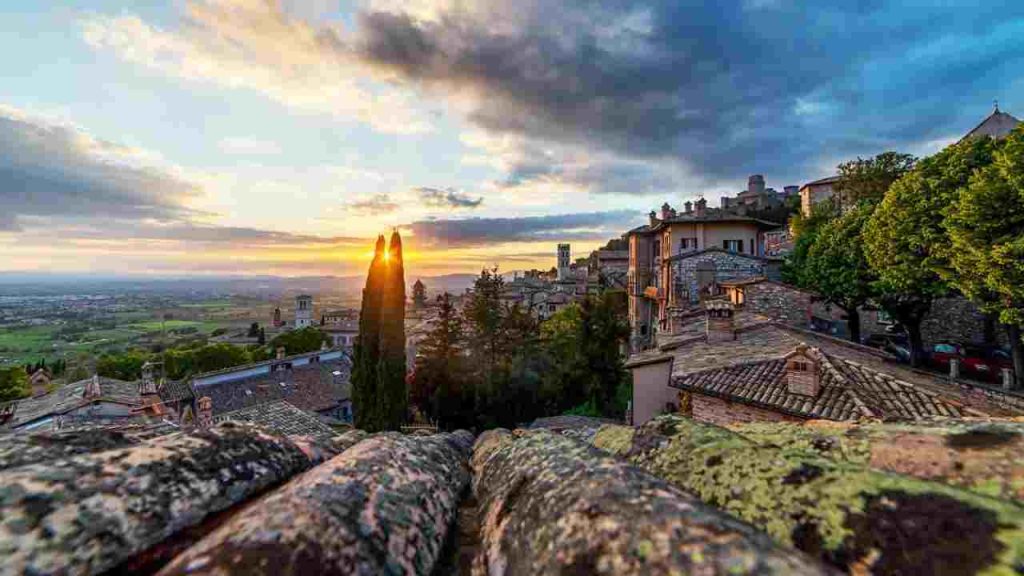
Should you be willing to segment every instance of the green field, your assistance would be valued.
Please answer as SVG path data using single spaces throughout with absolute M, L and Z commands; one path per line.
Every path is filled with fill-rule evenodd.
M 153 320 L 132 323 L 127 327 L 144 332 L 151 332 L 165 330 L 170 331 L 185 328 L 195 328 L 200 332 L 211 332 L 222 324 L 221 323 L 205 321 L 177 320 L 172 319 L 167 321 Z
M 116 327 L 98 328 L 75 332 L 65 338 L 67 328 L 60 326 L 17 327 L 0 327 L 0 365 L 33 363 L 42 358 L 52 361 L 58 358 L 70 358 L 81 354 L 94 355 L 118 351 L 134 345 L 145 343 L 146 336 L 166 330 L 167 340 L 195 335 L 208 335 L 218 328 L 231 327 L 233 323 L 204 320 L 170 320 L 162 321 L 146 314 L 131 313 L 118 315 Z M 195 329 L 188 334 L 174 333 L 184 329 Z

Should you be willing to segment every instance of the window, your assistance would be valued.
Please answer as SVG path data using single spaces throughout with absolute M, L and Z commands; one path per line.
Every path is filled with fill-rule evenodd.
M 697 237 L 691 237 L 689 238 L 680 238 L 680 252 L 684 252 L 693 251 L 697 249 Z
M 743 240 L 723 240 L 723 248 L 728 251 L 733 252 L 743 252 Z
M 891 315 L 887 312 L 883 310 L 879 310 L 877 313 L 877 324 L 892 324 L 893 322 Z

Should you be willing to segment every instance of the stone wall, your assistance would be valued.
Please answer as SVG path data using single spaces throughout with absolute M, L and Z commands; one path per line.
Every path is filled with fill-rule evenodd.
M 774 320 L 794 326 L 805 327 L 809 325 L 812 303 L 812 294 L 784 284 L 769 281 L 750 284 L 742 287 L 744 298 L 743 306 L 745 310 L 768 317 Z
M 697 267 L 711 263 L 715 265 L 715 281 L 719 283 L 730 281 L 744 280 L 767 275 L 768 261 L 762 259 L 735 253 L 731 253 L 720 249 L 709 249 L 691 256 L 683 258 L 672 263 L 673 269 L 673 285 L 668 288 L 673 291 L 675 286 L 680 280 L 684 290 L 688 292 L 691 304 L 698 302 L 700 288 L 697 277 Z
M 930 311 L 922 323 L 922 336 L 926 350 L 930 350 L 933 345 L 940 342 L 981 343 L 985 341 L 985 317 L 970 301 L 962 297 L 949 297 L 935 300 Z M 847 337 L 848 333 L 844 312 L 839 308 L 819 300 L 813 304 L 813 316 L 833 321 L 836 329 L 832 334 L 839 337 Z M 885 333 L 891 322 L 882 319 L 883 315 L 878 310 L 868 309 L 860 309 L 861 337 L 866 338 L 871 335 Z M 996 324 L 994 334 L 996 344 L 1004 347 L 1007 343 L 1006 331 Z
M 802 419 L 784 414 L 755 407 L 741 403 L 731 402 L 714 397 L 693 393 L 691 397 L 692 417 L 698 421 L 721 425 L 726 425 L 738 423 L 767 422 L 802 422 Z

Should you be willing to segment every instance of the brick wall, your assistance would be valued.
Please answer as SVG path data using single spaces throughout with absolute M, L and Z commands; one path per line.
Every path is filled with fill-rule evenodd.
M 742 287 L 744 295 L 744 309 L 773 319 L 786 324 L 802 327 L 806 327 L 809 323 L 812 300 L 811 294 L 786 285 L 773 282 L 761 282 Z
M 734 423 L 743 423 L 768 421 L 773 422 L 798 422 L 802 419 L 788 415 L 759 408 L 740 403 L 732 402 L 710 396 L 693 393 L 691 397 L 691 403 L 692 417 L 696 420 L 721 425 L 726 425 Z

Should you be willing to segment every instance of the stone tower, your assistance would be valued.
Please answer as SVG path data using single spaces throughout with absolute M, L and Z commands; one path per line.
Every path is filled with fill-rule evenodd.
M 559 244 L 557 254 L 557 281 L 564 281 L 570 279 L 571 253 L 570 244 Z
M 426 305 L 426 298 L 425 285 L 418 278 L 413 287 L 413 304 L 415 309 L 423 309 Z
M 295 314 L 295 328 L 300 329 L 313 326 L 313 300 L 312 296 L 306 295 L 300 295 L 296 297 Z

